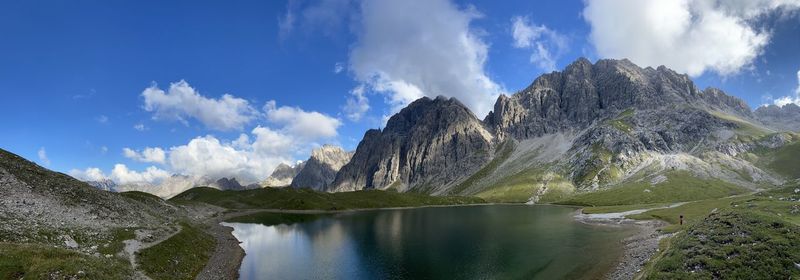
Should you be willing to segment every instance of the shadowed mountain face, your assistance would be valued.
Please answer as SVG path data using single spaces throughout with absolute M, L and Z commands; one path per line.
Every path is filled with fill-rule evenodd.
M 473 114 L 462 104 L 454 98 L 437 97 L 436 99 L 422 98 L 412 103 L 391 118 L 383 130 L 368 130 L 360 143 L 351 161 L 340 170 L 328 191 L 339 191 L 365 189 L 382 189 L 393 188 L 403 191 L 414 189 L 422 189 L 435 193 L 445 189 L 452 184 L 470 175 L 491 159 L 493 136 Z
M 781 129 L 760 123 L 766 114 L 752 112 L 744 101 L 713 88 L 699 90 L 689 77 L 665 68 L 641 68 L 626 60 L 601 60 L 594 64 L 585 59 L 579 59 L 561 71 L 540 76 L 528 88 L 510 96 L 500 96 L 492 112 L 481 122 L 457 100 L 440 97 L 435 99 L 423 98 L 414 102 L 390 119 L 385 129 L 367 131 L 351 161 L 340 170 L 328 191 L 387 189 L 410 190 L 436 194 L 507 195 L 536 201 L 550 192 L 570 192 L 611 187 L 644 180 L 659 182 L 673 171 L 686 170 L 698 178 L 717 178 L 739 185 L 753 188 L 760 184 L 780 183 L 784 178 L 764 169 L 767 159 L 744 156 L 760 148 L 776 149 L 794 142 L 798 135 L 775 132 Z

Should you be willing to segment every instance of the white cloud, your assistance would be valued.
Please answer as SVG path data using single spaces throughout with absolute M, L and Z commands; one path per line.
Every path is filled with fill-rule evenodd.
M 166 155 L 164 150 L 160 148 L 156 147 L 155 148 L 147 147 L 140 152 L 134 150 L 126 147 L 127 148 L 123 148 L 123 155 L 127 158 L 142 162 L 160 163 L 163 164 L 165 163 Z
M 274 168 L 281 162 L 293 162 L 292 155 L 300 147 L 290 136 L 262 127 L 257 127 L 252 132 L 256 139 L 250 143 L 248 138 L 240 138 L 230 143 L 225 143 L 212 136 L 198 137 L 191 140 L 188 144 L 171 148 L 170 151 L 169 162 L 174 171 L 183 174 L 199 176 L 208 176 L 212 178 L 227 177 L 235 177 L 244 183 L 250 183 L 265 179 Z
M 799 96 L 800 96 L 800 70 L 798 70 L 797 75 L 798 85 L 796 89 L 795 90 L 795 94 Z
M 37 153 L 40 163 L 45 164 L 43 165 L 48 166 L 52 163 L 51 162 L 47 156 L 46 151 L 44 147 L 41 147 L 38 151 Z
M 101 115 L 95 118 L 95 120 L 99 123 L 103 124 L 107 124 L 109 122 L 109 118 L 108 117 L 104 115 Z
M 111 172 L 110 179 L 120 184 L 143 183 L 156 184 L 169 177 L 170 177 L 170 173 L 166 171 L 153 166 L 147 167 L 145 171 L 139 172 L 129 169 L 125 164 L 115 164 L 115 165 Z
M 351 13 L 353 0 L 331 0 L 309 1 L 300 1 L 290 0 L 287 5 L 287 10 L 285 14 L 278 18 L 279 34 L 281 38 L 285 38 L 293 33 L 297 30 L 302 30 L 307 32 L 320 31 L 327 36 L 334 37 L 340 33 L 348 21 Z
M 73 169 L 68 172 L 69 175 L 83 181 L 101 181 L 109 178 L 98 168 L 90 167 L 84 170 Z
M 512 36 L 514 40 L 513 47 L 524 49 L 532 49 L 533 52 L 530 58 L 530 62 L 535 64 L 540 68 L 547 71 L 552 71 L 556 69 L 556 61 L 567 48 L 567 38 L 543 25 L 537 25 L 530 23 L 530 19 L 526 17 L 517 16 L 512 18 Z
M 350 91 L 350 95 L 347 99 L 345 106 L 343 108 L 346 117 L 352 121 L 359 121 L 362 117 L 370 108 L 368 100 L 365 95 L 365 85 L 360 85 Z
M 798 70 L 797 75 L 797 83 L 798 83 L 797 87 L 794 91 L 794 96 L 789 96 L 789 95 L 781 97 L 777 99 L 767 98 L 767 99 L 772 101 L 774 105 L 781 106 L 781 107 L 785 105 L 791 104 L 795 104 L 799 106 L 800 106 L 800 70 Z
M 109 179 L 121 185 L 128 184 L 157 184 L 165 179 L 170 177 L 170 173 L 166 171 L 153 166 L 148 167 L 142 172 L 131 170 L 124 164 L 115 164 L 109 176 L 107 175 L 100 169 L 95 167 L 90 167 L 84 170 L 74 169 L 68 171 L 69 175 L 83 181 L 100 181 Z
M 140 123 L 135 125 L 134 124 L 133 128 L 138 131 L 143 131 L 147 130 L 147 128 L 144 124 Z
M 240 130 L 247 124 L 257 117 L 257 111 L 245 100 L 225 93 L 220 99 L 209 98 L 201 95 L 184 80 L 171 84 L 167 92 L 154 85 L 144 90 L 141 94 L 144 98 L 144 110 L 154 113 L 153 119 L 176 120 L 186 124 L 189 118 L 196 119 L 209 128 L 222 131 L 233 130 Z
M 615 0 L 587 0 L 582 15 L 591 26 L 590 40 L 601 57 L 610 58 L 627 58 L 640 65 L 653 66 L 665 65 L 680 72 L 684 72 L 696 77 L 707 71 L 712 71 L 722 75 L 734 74 L 751 65 L 755 58 L 762 53 L 770 38 L 769 31 L 754 27 L 755 18 L 778 9 L 795 9 L 800 7 L 800 1 L 794 0 L 724 1 L 720 0 L 685 0 L 663 1 Z
M 339 73 L 343 72 L 345 67 L 343 63 L 339 62 L 337 62 L 334 66 L 334 73 L 338 74 Z
M 488 46 L 470 26 L 471 21 L 482 16 L 472 7 L 460 8 L 448 0 L 389 1 L 362 1 L 360 23 L 357 29 L 358 40 L 350 54 L 349 69 L 354 73 L 356 80 L 369 86 L 371 90 L 387 95 L 387 101 L 395 111 L 422 96 L 434 97 L 440 95 L 456 97 L 481 117 L 490 111 L 498 95 L 503 89 L 486 74 L 484 68 L 487 58 Z
M 281 126 L 286 133 L 295 137 L 307 139 L 330 138 L 337 136 L 337 128 L 341 125 L 341 121 L 337 119 L 318 112 L 310 111 L 312 112 L 305 111 L 297 107 L 293 107 L 285 106 L 277 107 L 275 101 L 269 101 L 264 105 L 264 110 L 268 121 Z
M 101 146 L 100 150 L 102 154 L 106 154 L 108 151 L 108 147 L 106 146 Z

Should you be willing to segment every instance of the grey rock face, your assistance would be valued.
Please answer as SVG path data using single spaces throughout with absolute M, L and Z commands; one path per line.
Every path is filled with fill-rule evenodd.
M 763 123 L 771 128 L 781 131 L 800 131 L 800 106 L 793 104 L 786 104 L 788 105 L 780 106 L 772 105 L 759 107 L 755 112 L 756 117 Z
M 269 177 L 260 183 L 261 187 L 285 187 L 291 185 L 292 181 L 297 174 L 304 168 L 306 162 L 301 162 L 294 166 L 283 163 L 279 164 L 272 173 Z
M 211 186 L 217 188 L 221 190 L 242 190 L 246 189 L 246 187 L 241 185 L 235 178 L 227 178 L 223 177 L 214 182 Z
M 116 183 L 113 181 L 109 179 L 103 179 L 105 180 L 95 181 L 86 181 L 87 184 L 96 188 L 106 191 L 112 191 L 116 192 L 117 187 L 118 187 Z
M 353 155 L 353 152 L 348 152 L 337 146 L 325 145 L 324 146 L 313 150 L 310 157 L 291 182 L 291 186 L 295 188 L 311 188 L 315 190 L 327 190 L 329 186 L 333 181 L 337 173 L 343 166 L 349 162 Z
M 438 193 L 473 173 L 490 160 L 493 152 L 493 136 L 473 114 L 462 104 L 454 98 L 438 97 L 434 99 L 423 97 L 392 116 L 383 130 L 369 130 L 359 144 L 351 161 L 340 170 L 328 191 L 340 191 L 366 189 L 380 189 L 395 188 L 401 191 L 414 190 L 433 193 Z
M 751 118 L 752 114 L 748 106 L 742 100 L 725 94 L 717 89 L 699 90 L 687 75 L 682 75 L 662 66 L 656 69 L 639 67 L 627 60 L 601 60 L 593 65 L 588 60 L 581 58 L 567 67 L 563 72 L 555 72 L 540 76 L 527 88 L 510 97 L 501 96 L 496 103 L 493 112 L 488 115 L 484 121 L 493 129 L 500 140 L 510 137 L 518 139 L 526 139 L 570 129 L 583 129 L 596 120 L 612 117 L 627 109 L 646 110 L 692 106 L 725 112 Z

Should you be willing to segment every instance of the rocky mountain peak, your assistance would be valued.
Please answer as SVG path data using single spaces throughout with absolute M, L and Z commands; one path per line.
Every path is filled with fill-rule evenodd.
M 785 131 L 800 131 L 800 106 L 792 103 L 781 106 L 773 105 L 762 106 L 756 109 L 754 114 L 758 119 L 760 121 L 766 125 L 776 130 Z
M 438 97 L 434 99 L 423 97 L 413 102 L 389 119 L 384 130 L 369 130 L 358 146 L 352 159 L 337 175 L 329 190 L 337 191 L 344 190 L 396 188 L 400 190 L 423 189 L 434 192 L 456 182 L 478 168 L 490 158 L 488 151 L 492 150 L 492 135 L 467 107 L 455 98 Z M 432 173 L 439 175 L 431 178 Z
M 289 186 L 294 178 L 304 167 L 306 162 L 300 161 L 294 167 L 284 163 L 280 163 L 274 170 L 269 177 L 259 184 L 263 187 L 284 187 Z
M 695 107 L 732 113 L 747 118 L 752 118 L 749 107 L 740 99 L 727 95 L 716 89 L 699 90 L 687 75 L 678 73 L 665 67 L 651 68 L 642 68 L 625 59 L 621 60 L 607 59 L 600 60 L 593 64 L 583 57 L 568 65 L 563 72 L 554 72 L 540 76 L 527 88 L 509 97 L 502 96 L 497 100 L 493 112 L 485 119 L 485 123 L 495 131 L 500 140 L 510 137 L 524 139 L 567 130 L 583 129 L 598 119 L 608 118 L 628 109 L 650 110 L 661 108 Z
M 292 180 L 290 186 L 297 188 L 311 188 L 317 190 L 324 190 L 332 183 L 337 173 L 343 166 L 349 162 L 352 157 L 353 153 L 349 152 L 338 146 L 330 145 L 324 145 L 313 150 L 310 157 Z

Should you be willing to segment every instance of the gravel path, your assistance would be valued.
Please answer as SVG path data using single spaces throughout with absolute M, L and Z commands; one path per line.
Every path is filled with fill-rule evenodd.
M 136 261 L 136 253 L 140 251 L 156 245 L 168 239 L 181 232 L 182 228 L 183 227 L 177 226 L 175 230 L 170 231 L 166 234 L 157 231 L 140 229 L 135 231 L 135 238 L 123 241 L 124 245 L 123 251 L 130 262 L 132 267 L 135 272 L 135 279 L 146 280 L 151 279 L 142 272 L 143 271 L 138 270 L 138 265 Z M 159 237 L 153 240 L 153 233 L 157 234 L 161 233 Z

